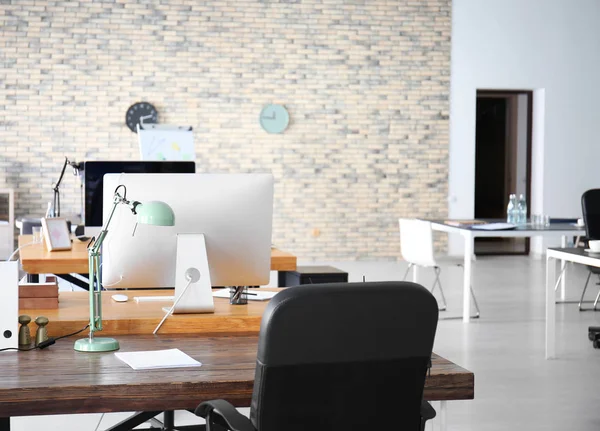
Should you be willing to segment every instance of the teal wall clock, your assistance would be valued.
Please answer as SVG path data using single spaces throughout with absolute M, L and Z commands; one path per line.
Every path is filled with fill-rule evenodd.
M 265 106 L 261 111 L 259 119 L 260 125 L 266 132 L 275 134 L 284 132 L 289 124 L 289 113 L 283 105 L 273 104 Z

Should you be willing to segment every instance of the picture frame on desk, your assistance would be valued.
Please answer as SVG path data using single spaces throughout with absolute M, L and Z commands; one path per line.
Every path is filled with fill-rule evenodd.
M 42 218 L 43 235 L 46 248 L 51 251 L 71 250 L 72 246 L 67 222 L 65 218 Z

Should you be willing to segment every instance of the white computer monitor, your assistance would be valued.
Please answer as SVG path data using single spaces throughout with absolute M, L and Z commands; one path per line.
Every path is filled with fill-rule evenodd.
M 178 234 L 204 234 L 212 286 L 259 286 L 269 283 L 270 270 L 274 180 L 272 174 L 107 174 L 104 178 L 103 218 L 105 223 L 112 207 L 113 193 L 118 185 L 125 184 L 128 199 L 142 202 L 156 200 L 163 201 L 171 206 L 175 214 L 175 225 L 171 227 L 136 225 L 135 218 L 126 206 L 118 206 L 102 249 L 102 283 L 105 288 L 175 288 L 177 275 L 176 268 Z

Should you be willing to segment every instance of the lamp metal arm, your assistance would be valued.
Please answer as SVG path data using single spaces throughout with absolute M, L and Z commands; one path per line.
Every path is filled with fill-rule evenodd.
M 115 190 L 113 198 L 113 206 L 111 212 L 107 221 L 103 228 L 96 239 L 88 245 L 88 251 L 91 253 L 99 253 L 103 242 L 105 238 L 108 233 L 108 228 L 110 224 L 115 212 L 118 205 L 123 204 L 129 207 L 133 214 L 136 214 L 136 209 L 141 203 L 137 201 L 131 201 L 127 200 L 126 195 L 126 187 L 123 185 L 119 185 Z M 123 195 L 119 194 L 119 190 L 122 186 L 123 190 Z
M 126 187 L 120 184 L 115 190 L 113 198 L 113 205 L 108 220 L 96 238 L 91 240 L 88 246 L 89 268 L 89 290 L 90 312 L 90 339 L 93 338 L 94 332 L 102 330 L 101 289 L 102 291 L 100 267 L 100 255 L 102 245 L 108 233 L 108 229 L 118 205 L 123 204 L 128 206 L 135 215 L 135 209 L 140 203 L 136 201 L 129 201 L 126 197 Z M 123 196 L 119 192 L 119 188 L 123 188 Z

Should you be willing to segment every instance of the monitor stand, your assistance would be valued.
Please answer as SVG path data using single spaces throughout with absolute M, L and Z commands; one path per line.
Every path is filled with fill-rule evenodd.
M 156 328 L 153 333 L 157 333 L 164 322 L 172 314 L 214 313 L 214 302 L 212 294 L 212 287 L 204 234 L 177 234 L 177 243 L 176 271 L 174 304 L 170 307 L 163 308 L 166 314 Z
M 214 302 L 212 294 L 212 287 L 204 234 L 177 234 L 177 249 L 176 268 L 175 289 L 174 296 L 176 301 L 173 312 L 174 314 L 197 313 L 210 313 L 214 312 Z

